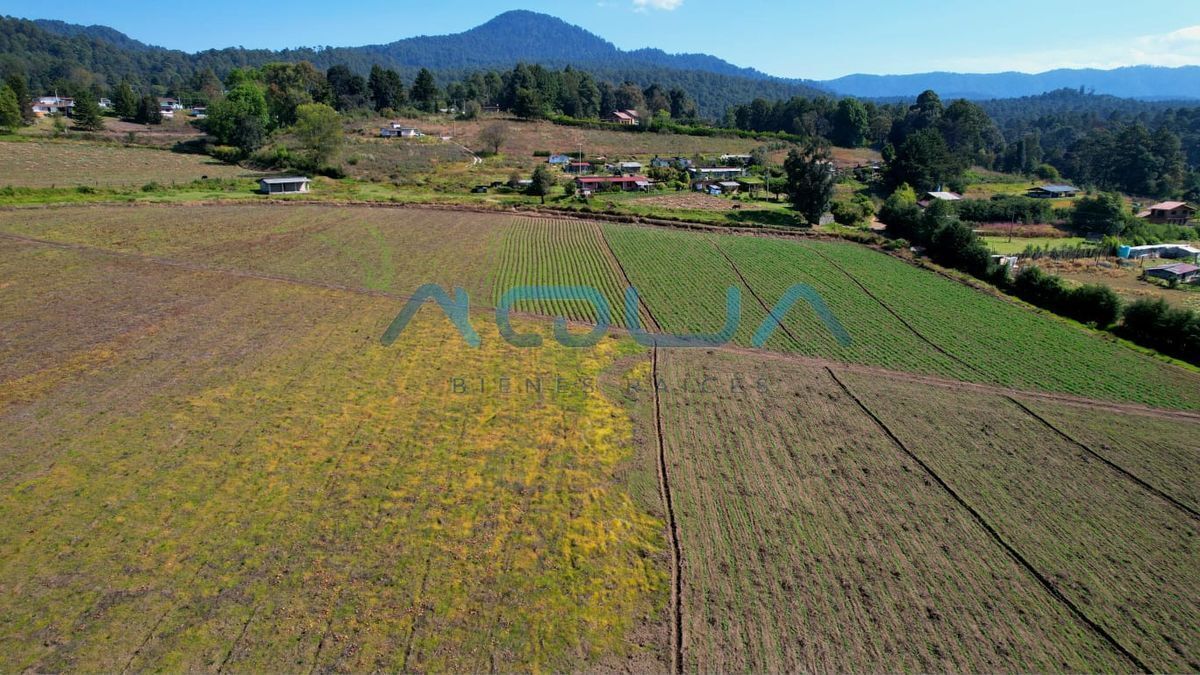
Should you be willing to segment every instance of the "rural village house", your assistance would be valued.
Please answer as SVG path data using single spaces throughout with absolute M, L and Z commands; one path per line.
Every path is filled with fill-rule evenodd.
M 35 100 L 32 105 L 32 109 L 36 117 L 43 117 L 48 115 L 61 114 L 69 115 L 73 109 L 75 105 L 74 99 L 55 96 L 44 96 Z
M 577 177 L 575 181 L 577 190 L 586 195 L 599 191 L 609 190 L 630 191 L 647 191 L 651 186 L 651 182 L 645 176 L 591 176 L 587 177 Z
M 919 206 L 926 208 L 935 201 L 946 201 L 950 202 L 959 201 L 963 199 L 962 195 L 954 192 L 946 191 L 931 191 L 924 194 L 921 200 L 917 201 Z
M 638 113 L 634 110 L 625 110 L 621 111 L 613 111 L 606 119 L 606 121 L 629 126 L 636 126 L 640 124 L 640 119 Z
M 388 126 L 382 127 L 380 137 L 390 138 L 394 137 L 407 138 L 417 138 L 423 136 L 422 132 L 416 128 L 407 126 L 397 122 L 391 122 Z
M 1149 222 L 1159 224 L 1185 225 L 1196 216 L 1197 209 L 1184 202 L 1168 201 L 1155 204 L 1138 214 L 1138 218 L 1143 218 Z

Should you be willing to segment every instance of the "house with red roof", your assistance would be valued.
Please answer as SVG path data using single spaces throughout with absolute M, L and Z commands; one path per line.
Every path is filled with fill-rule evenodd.
M 1196 216 L 1197 209 L 1184 202 L 1174 201 L 1156 203 L 1137 215 L 1151 223 L 1162 224 L 1185 225 Z

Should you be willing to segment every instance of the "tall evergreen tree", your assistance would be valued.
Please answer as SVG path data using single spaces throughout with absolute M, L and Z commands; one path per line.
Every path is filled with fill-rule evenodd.
M 157 99 L 152 96 L 145 96 L 140 99 L 134 118 L 134 121 L 140 124 L 161 124 L 162 120 L 162 114 Z
M 121 118 L 126 119 L 132 119 L 137 115 L 138 109 L 138 100 L 131 86 L 127 80 L 123 80 L 117 89 L 115 96 L 114 105 L 116 114 Z
M 827 212 L 832 200 L 836 178 L 834 174 L 831 154 L 827 146 L 814 141 L 806 144 L 804 148 L 791 150 L 785 162 L 785 170 L 787 174 L 787 190 L 790 200 L 794 206 L 805 218 L 812 227 L 818 225 L 822 216 Z
M 5 84 L 0 86 L 0 128 L 10 129 L 14 129 L 22 125 L 23 121 L 19 107 L 17 96 L 9 85 Z
M 419 72 L 412 87 L 410 97 L 414 104 L 428 112 L 436 112 L 438 89 L 432 72 L 423 67 Z
M 371 69 L 367 84 L 370 96 L 375 110 L 380 111 L 387 109 L 398 109 L 404 104 L 406 97 L 405 89 L 401 77 L 396 71 L 376 65 Z
M 6 78 L 5 83 L 11 90 L 16 98 L 21 118 L 26 123 L 32 123 L 35 118 L 31 104 L 32 100 L 26 79 L 23 75 L 16 73 L 12 73 Z
M 97 131 L 105 128 L 98 102 L 94 93 L 87 89 L 81 89 L 75 97 L 75 103 L 72 114 L 76 127 L 82 130 L 91 131 Z

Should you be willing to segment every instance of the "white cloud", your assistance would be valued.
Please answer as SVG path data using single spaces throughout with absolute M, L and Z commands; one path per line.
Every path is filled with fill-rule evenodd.
M 1170 66 L 1200 65 L 1200 25 L 1182 28 L 1165 34 L 1149 35 L 1105 43 L 1019 54 L 1007 53 L 990 56 L 966 57 L 946 60 L 939 68 L 972 72 L 992 72 L 1007 70 L 1036 73 L 1059 68 L 1091 68 L 1110 69 L 1124 66 L 1143 65 Z
M 671 11 L 677 9 L 683 4 L 683 0 L 633 0 L 635 11 L 644 12 L 650 9 L 656 10 Z

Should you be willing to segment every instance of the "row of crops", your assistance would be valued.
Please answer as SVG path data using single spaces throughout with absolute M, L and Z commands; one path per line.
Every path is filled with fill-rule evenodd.
M 728 236 L 610 224 L 517 220 L 505 234 L 494 289 L 495 300 L 515 283 L 594 287 L 609 301 L 615 325 L 622 325 L 626 275 L 663 331 L 673 334 L 729 337 L 729 342 L 814 357 L 1019 388 L 1040 389 L 1088 397 L 1188 409 L 1200 407 L 1200 376 L 1058 320 L 988 295 L 867 248 L 849 244 Z M 515 309 L 594 322 L 595 308 L 582 299 L 553 297 L 516 303 Z M 785 328 L 755 342 L 756 333 L 770 324 L 768 308 L 783 320 Z M 812 293 L 789 307 L 775 307 L 788 291 L 801 287 Z M 818 305 L 825 305 L 850 339 L 840 339 Z M 732 288 L 741 303 L 728 304 Z
M 1200 375 L 1164 364 L 1109 339 L 1085 331 L 1060 320 L 993 297 L 861 246 L 814 242 L 805 244 L 851 273 L 918 332 L 976 372 L 979 379 L 1006 386 L 1049 390 L 1096 398 L 1131 401 L 1164 407 L 1200 408 Z M 898 331 L 868 337 L 889 342 L 898 338 Z M 823 273 L 831 276 L 844 273 L 828 268 Z M 776 246 L 796 246 L 780 241 Z
M 513 310 L 565 318 L 569 320 L 593 323 L 597 321 L 599 308 L 586 297 L 593 291 L 606 302 L 611 325 L 626 327 L 624 296 L 626 286 L 615 260 L 608 251 L 597 225 L 541 219 L 516 219 L 502 237 L 500 261 L 493 276 L 493 304 L 499 306 L 506 294 L 516 293 L 520 296 L 511 306 Z M 640 315 L 639 320 L 644 326 L 646 317 Z

